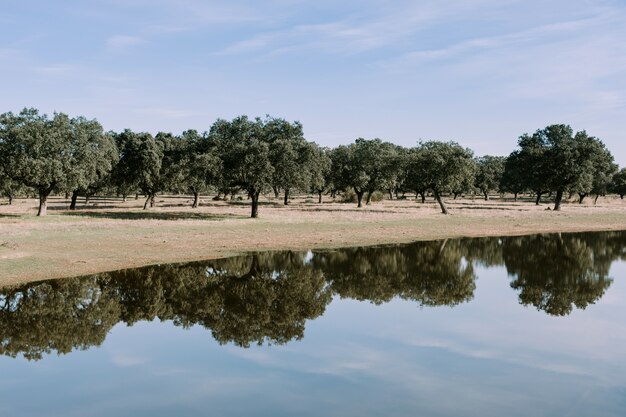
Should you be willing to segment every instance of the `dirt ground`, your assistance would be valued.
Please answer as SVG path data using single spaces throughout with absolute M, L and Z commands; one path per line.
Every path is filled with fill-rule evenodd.
M 10 206 L 0 199 L 0 286 L 44 279 L 66 277 L 147 265 L 208 259 L 261 250 L 299 250 L 394 243 L 466 236 L 516 235 L 529 233 L 616 230 L 626 230 L 626 201 L 615 197 L 600 198 L 595 206 L 591 198 L 583 204 L 566 203 L 561 212 L 550 211 L 548 202 L 536 207 L 530 199 L 518 202 L 496 198 L 489 201 L 474 199 L 447 200 L 452 215 L 443 216 L 433 200 L 422 204 L 413 199 L 385 200 L 360 209 L 354 204 L 328 201 L 321 204 L 312 196 L 299 196 L 285 207 L 280 199 L 262 199 L 258 219 L 249 219 L 250 206 L 247 200 L 214 201 L 208 197 L 203 198 L 200 208 L 192 209 L 190 197 L 159 196 L 156 207 L 144 212 L 142 200 L 94 199 L 86 206 L 80 199 L 77 211 L 68 211 L 68 200 L 58 197 L 52 199 L 47 216 L 42 218 L 35 217 L 37 201 L 33 199 L 16 199 Z

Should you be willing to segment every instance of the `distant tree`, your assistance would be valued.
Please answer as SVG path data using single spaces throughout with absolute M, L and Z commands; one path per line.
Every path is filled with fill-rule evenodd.
M 474 183 L 476 187 L 481 191 L 484 196 L 485 200 L 489 200 L 489 192 L 499 190 L 504 171 L 505 159 L 504 157 L 490 156 L 484 156 L 476 160 L 477 170 Z
M 157 141 L 150 133 L 136 133 L 127 129 L 114 137 L 119 150 L 120 159 L 113 171 L 112 180 L 118 191 L 125 199 L 128 193 L 139 189 L 146 197 L 143 209 L 147 209 L 148 205 L 153 203 L 156 192 L 161 190 L 160 174 L 163 162 L 164 152 L 164 140 Z
M 515 167 L 516 171 L 514 180 L 522 179 L 523 183 L 522 189 L 534 191 L 536 199 L 535 204 L 539 205 L 541 200 L 541 196 L 549 191 L 549 187 L 547 183 L 548 174 L 545 170 L 544 165 L 546 160 L 545 156 L 548 146 L 540 132 L 538 132 L 533 135 L 523 134 L 518 141 L 518 145 L 520 149 L 513 152 L 508 159 L 514 158 Z
M 423 147 L 419 146 L 414 148 L 410 148 L 407 152 L 407 161 L 404 176 L 404 186 L 413 191 L 421 197 L 422 204 L 425 203 L 426 194 L 429 189 L 429 186 L 427 174 L 429 167 L 429 163 L 423 151 Z
M 514 151 L 504 160 L 504 171 L 503 171 L 499 187 L 504 192 L 509 192 L 514 194 L 515 201 L 517 201 L 518 195 L 527 189 L 528 185 L 524 178 L 525 168 L 523 158 L 520 154 L 520 151 Z
M 192 208 L 197 208 L 199 204 L 199 197 L 200 193 L 208 191 L 211 185 L 217 186 L 221 179 L 223 165 L 221 159 L 219 158 L 216 144 L 209 138 L 208 134 L 200 134 L 194 130 L 189 130 L 182 133 L 181 139 L 184 150 L 181 154 L 181 159 L 178 163 L 181 171 L 181 186 L 193 194 L 194 198 Z
M 322 195 L 328 188 L 332 187 L 331 168 L 332 161 L 329 155 L 330 153 L 329 149 L 319 147 L 316 143 L 308 142 L 308 148 L 310 157 L 308 163 L 308 167 L 310 174 L 310 189 L 318 194 L 318 203 L 322 204 Z
M 584 188 L 593 181 L 594 163 L 595 158 L 591 158 L 586 153 L 589 149 L 589 140 L 598 141 L 587 136 L 585 132 L 579 132 L 574 136 L 571 127 L 564 125 L 552 125 L 535 133 L 547 146 L 543 168 L 546 175 L 546 183 L 549 189 L 556 192 L 554 210 L 560 210 L 564 192 L 578 188 Z
M 600 195 L 605 195 L 608 193 L 612 179 L 618 168 L 611 153 L 599 139 L 589 136 L 584 131 L 576 134 L 575 139 L 578 152 L 585 161 L 585 165 L 589 169 L 584 169 L 578 177 L 579 181 L 575 185 L 571 191 L 577 192 L 579 196 L 579 202 L 582 203 L 585 197 L 590 194 L 596 194 L 596 202 Z
M 70 210 L 76 209 L 77 197 L 81 194 L 88 197 L 96 192 L 104 186 L 119 156 L 115 142 L 112 136 L 108 134 L 104 134 L 101 126 L 96 120 L 88 120 L 82 117 L 71 120 L 74 127 L 75 139 L 74 163 L 71 167 L 66 190 L 72 192 Z
M 451 189 L 454 199 L 457 199 L 459 195 L 463 195 L 469 193 L 474 194 L 476 190 L 475 183 L 475 178 L 478 168 L 475 159 L 471 159 L 473 160 L 468 164 L 465 176 L 464 175 L 463 179 L 455 188 Z
M 335 182 L 342 189 L 352 188 L 357 196 L 357 206 L 362 207 L 363 196 L 367 193 L 366 205 L 370 202 L 371 196 L 374 191 L 387 189 L 394 184 L 401 171 L 397 164 L 397 155 L 395 145 L 376 139 L 370 140 L 359 138 L 354 143 L 347 146 L 338 146 L 331 155 L 333 162 L 332 168 L 334 172 Z
M 263 121 L 263 140 L 269 145 L 271 162 L 274 169 L 272 181 L 272 187 L 277 198 L 279 190 L 284 191 L 284 204 L 288 205 L 290 193 L 294 189 L 306 190 L 310 183 L 310 172 L 307 168 L 310 156 L 308 150 L 308 144 L 304 138 L 302 126 L 299 122 L 290 123 L 284 119 L 268 117 Z
M 252 201 L 251 208 L 251 218 L 258 218 L 258 211 L 259 197 L 261 193 L 271 187 L 274 176 L 274 168 L 271 161 L 270 147 L 263 132 L 264 124 L 261 119 L 250 120 L 245 116 L 240 116 L 230 121 L 219 119 L 212 126 L 210 132 L 211 140 L 215 141 L 224 164 L 224 175 L 225 183 L 232 187 L 237 187 L 246 190 Z
M 23 109 L 19 114 L 7 113 L 0 115 L 0 146 L 5 172 L 16 182 L 35 189 L 39 196 L 39 205 L 38 216 L 46 216 L 48 196 L 55 191 L 71 190 L 77 188 L 83 174 L 81 169 L 76 169 L 77 166 L 86 166 L 81 162 L 87 159 L 85 155 L 100 154 L 96 149 L 104 143 L 100 125 L 95 121 L 88 121 L 83 118 L 70 119 L 67 115 L 56 112 L 50 120 L 46 114 L 39 114 L 38 109 Z
M 468 180 L 473 181 L 472 175 L 473 175 L 474 164 L 472 151 L 462 147 L 455 142 L 447 142 L 429 141 L 419 144 L 417 153 L 421 161 L 420 163 L 425 167 L 423 171 L 415 171 L 423 176 L 421 180 L 427 185 L 427 189 L 431 190 L 440 206 L 441 210 L 443 214 L 449 214 L 442 197 L 442 193 L 458 189 L 462 186 L 463 182 Z
M 8 204 L 11 205 L 14 199 L 19 192 L 23 190 L 24 187 L 17 182 L 11 179 L 4 171 L 0 165 L 0 197 L 6 197 L 8 200 Z
M 619 172 L 614 175 L 611 184 L 610 188 L 612 192 L 614 192 L 619 195 L 622 200 L 626 194 L 626 168 L 622 168 Z

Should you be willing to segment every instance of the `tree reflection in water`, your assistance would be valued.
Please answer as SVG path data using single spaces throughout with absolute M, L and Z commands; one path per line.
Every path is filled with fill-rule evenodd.
M 0 288 L 0 353 L 14 357 L 20 354 L 29 359 L 38 359 L 52 351 L 60 354 L 101 344 L 112 327 L 119 322 L 131 325 L 139 321 L 166 320 L 186 328 L 196 325 L 207 327 L 218 342 L 247 347 L 251 344 L 283 344 L 303 337 L 306 322 L 323 314 L 333 295 L 380 304 L 397 297 L 415 302 L 420 306 L 453 306 L 472 300 L 475 287 L 474 265 L 493 266 L 504 265 L 512 278 L 511 287 L 519 292 L 520 303 L 533 306 L 551 315 L 568 315 L 574 307 L 583 309 L 603 296 L 613 280 L 607 275 L 613 261 L 626 258 L 626 232 L 609 232 L 493 238 L 463 239 L 417 243 L 395 246 L 357 248 L 314 252 L 312 258 L 305 253 L 288 252 L 262 253 L 219 260 L 181 265 L 165 265 Z

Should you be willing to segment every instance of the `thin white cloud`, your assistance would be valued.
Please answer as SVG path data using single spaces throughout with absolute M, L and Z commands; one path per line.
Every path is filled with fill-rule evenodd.
M 125 51 L 131 47 L 136 46 L 142 44 L 146 42 L 143 38 L 137 36 L 121 35 L 110 36 L 106 41 L 106 47 L 108 51 L 113 52 Z

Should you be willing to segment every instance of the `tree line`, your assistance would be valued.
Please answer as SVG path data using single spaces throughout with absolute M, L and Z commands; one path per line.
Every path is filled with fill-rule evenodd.
M 38 216 L 46 215 L 48 198 L 56 192 L 71 196 L 70 209 L 75 210 L 78 196 L 88 198 L 94 195 L 145 196 L 144 210 L 154 205 L 156 195 L 165 192 L 193 195 L 193 207 L 198 207 L 200 194 L 216 191 L 218 199 L 244 192 L 251 201 L 251 217 L 258 217 L 259 196 L 270 191 L 287 205 L 293 192 L 316 193 L 320 204 L 324 194 L 354 193 L 357 206 L 370 203 L 376 192 L 388 193 L 390 198 L 409 192 L 421 197 L 423 203 L 429 194 L 437 201 L 443 214 L 449 213 L 443 197 L 470 193 L 483 195 L 486 201 L 491 192 L 512 193 L 515 199 L 522 193 L 532 193 L 538 205 L 543 195 L 554 195 L 554 210 L 560 210 L 564 197 L 576 196 L 581 203 L 587 195 L 601 196 L 611 192 L 626 196 L 626 168 L 619 170 L 612 155 L 601 140 L 582 131 L 574 133 L 568 125 L 553 125 L 519 137 L 518 146 L 508 157 L 490 156 L 475 157 L 473 151 L 453 141 L 421 141 L 414 147 L 408 148 L 378 139 L 357 139 L 351 144 L 325 148 L 305 139 L 301 123 L 268 116 L 254 119 L 242 116 L 229 120 L 217 119 L 206 133 L 188 129 L 179 135 L 161 132 L 155 135 L 127 129 L 121 132 L 106 132 L 96 120 L 56 113 L 50 117 L 31 107 L 16 114 L 10 112 L 0 115 L 0 193 L 11 201 L 15 195 L 31 193 L 39 197 Z
M 552 316 L 566 316 L 576 309 L 584 309 L 601 299 L 614 280 L 608 275 L 614 261 L 626 259 L 623 249 L 626 243 L 626 232 L 539 235 L 496 238 L 475 238 L 422 242 L 396 246 L 353 248 L 314 252 L 311 257 L 303 252 L 269 252 L 181 265 L 161 265 L 99 274 L 90 276 L 38 282 L 0 288 L 0 355 L 18 356 L 36 360 L 51 352 L 64 353 L 101 344 L 112 327 L 121 322 L 132 325 L 140 321 L 167 320 L 185 328 L 197 325 L 209 330 L 220 344 L 231 343 L 244 348 L 254 344 L 281 344 L 304 337 L 305 323 L 322 315 L 335 296 L 381 304 L 399 297 L 421 307 L 456 306 L 473 300 L 476 287 L 475 266 L 504 266 L 510 278 L 510 287 L 517 293 L 520 304 L 533 307 Z

